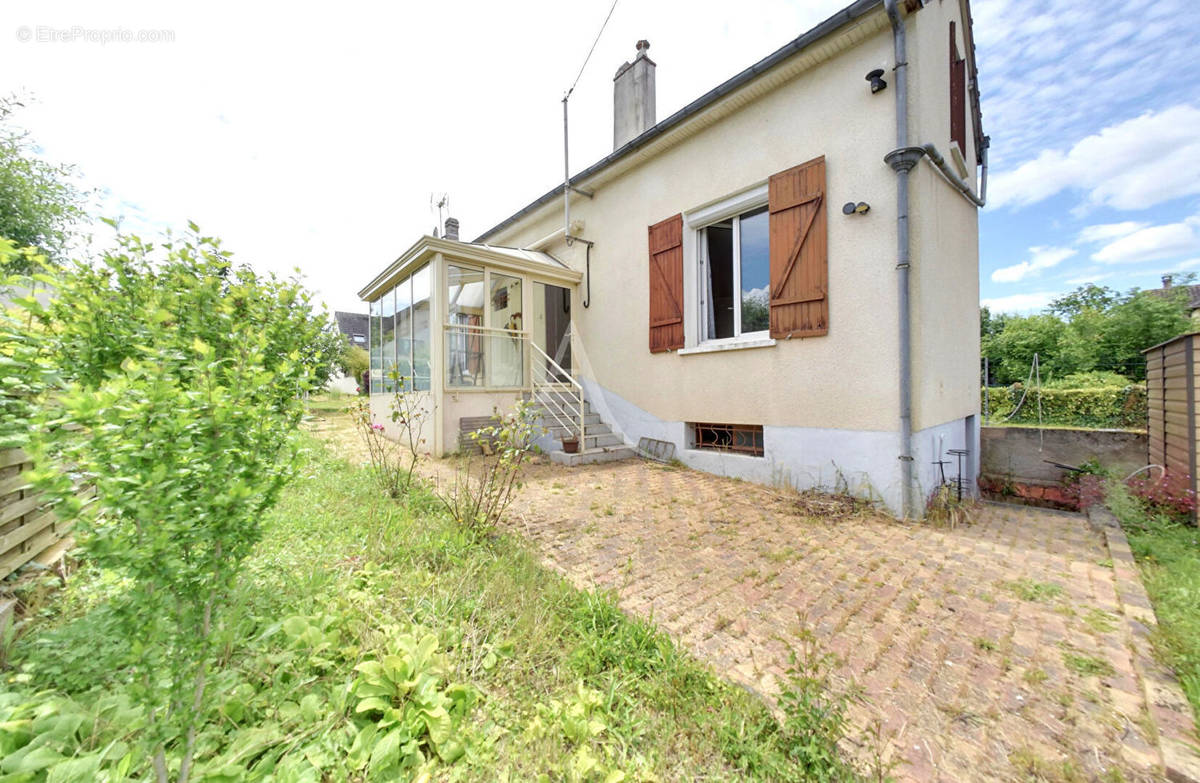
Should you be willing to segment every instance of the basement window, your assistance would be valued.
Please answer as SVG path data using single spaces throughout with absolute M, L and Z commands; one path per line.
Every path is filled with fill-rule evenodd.
M 693 422 L 691 426 L 691 446 L 696 449 L 726 452 L 758 457 L 764 456 L 763 429 L 761 425 L 744 425 L 717 423 L 705 423 Z

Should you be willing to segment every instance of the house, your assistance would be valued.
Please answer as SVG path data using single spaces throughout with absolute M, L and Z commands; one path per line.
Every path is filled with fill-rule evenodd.
M 1158 289 L 1148 289 L 1146 293 L 1162 298 L 1179 297 L 1181 302 L 1185 304 L 1190 318 L 1194 321 L 1200 321 L 1200 285 L 1188 284 L 1182 286 L 1174 284 L 1174 276 L 1170 274 L 1162 275 L 1162 287 Z
M 351 345 L 366 350 L 368 346 L 369 323 L 369 315 L 365 313 L 353 313 L 341 311 L 335 311 L 334 316 L 339 332 L 345 336 Z
M 424 438 L 436 454 L 455 450 L 462 427 L 529 394 L 544 404 L 552 449 L 582 435 L 582 455 L 551 454 L 562 461 L 623 456 L 644 437 L 673 443 L 678 459 L 695 468 L 768 484 L 841 489 L 878 499 L 898 515 L 919 516 L 943 469 L 952 476 L 960 449 L 969 481 L 978 475 L 979 409 L 978 211 L 986 185 L 986 138 L 982 133 L 968 0 L 859 0 L 668 117 L 655 122 L 655 64 L 644 40 L 614 78 L 614 151 L 467 243 L 453 220 L 442 237 L 422 237 L 358 292 L 370 304 L 372 372 L 382 381 L 392 367 L 437 409 Z M 387 400 L 375 397 L 381 422 Z

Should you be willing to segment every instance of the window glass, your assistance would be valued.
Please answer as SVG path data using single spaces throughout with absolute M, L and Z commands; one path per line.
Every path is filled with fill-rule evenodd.
M 380 315 L 381 319 L 382 389 L 386 394 L 395 391 L 396 348 L 394 315 L 395 311 L 395 291 L 391 288 L 380 298 L 381 306 Z
M 764 331 L 769 328 L 769 221 L 767 208 L 744 214 L 739 219 L 740 228 L 741 316 L 741 333 Z
M 492 272 L 490 276 L 489 294 L 490 328 L 513 332 L 523 331 L 523 307 L 522 282 L 520 278 Z M 504 387 L 523 385 L 523 344 L 520 337 L 491 332 L 486 336 L 490 347 L 490 370 L 489 385 Z
M 417 390 L 429 390 L 431 385 L 431 320 L 430 313 L 431 271 L 428 264 L 412 275 L 412 351 L 413 363 L 412 367 L 413 387 Z
M 449 264 L 447 271 L 448 326 L 446 332 L 447 370 L 447 385 L 452 386 L 481 386 L 485 384 L 483 335 L 485 298 L 483 271 Z
M 707 272 L 706 278 L 707 282 L 706 298 L 707 306 L 708 339 L 735 337 L 735 322 L 733 236 L 733 221 L 726 221 L 704 228 L 706 248 Z
M 395 292 L 395 311 L 396 371 L 401 390 L 412 390 L 411 342 L 412 316 L 412 297 L 411 292 L 412 282 L 411 278 L 407 278 L 397 285 Z
M 383 392 L 382 377 L 382 355 L 381 320 L 380 315 L 382 303 L 379 299 L 369 303 L 369 324 L 370 356 L 369 385 L 371 394 L 379 394 Z

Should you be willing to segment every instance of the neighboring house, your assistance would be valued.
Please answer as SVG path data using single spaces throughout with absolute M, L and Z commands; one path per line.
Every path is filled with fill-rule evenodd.
M 971 480 L 978 474 L 979 393 L 978 166 L 987 172 L 967 0 L 862 0 L 842 11 L 656 125 L 654 67 L 645 41 L 614 78 L 614 152 L 570 179 L 569 217 L 562 184 L 470 242 L 458 241 L 457 221 L 448 221 L 445 237 L 423 237 L 358 292 L 370 304 L 372 372 L 381 379 L 393 365 L 438 407 L 424 438 L 439 455 L 456 449 L 461 428 L 530 392 L 543 402 L 553 437 L 583 437 L 584 457 L 621 456 L 644 437 L 674 443 L 677 457 L 692 467 L 768 484 L 841 489 L 880 499 L 896 513 L 918 516 L 940 477 L 939 460 L 952 478 L 960 448 Z M 376 412 L 386 423 L 384 398 L 376 397 Z
M 364 313 L 352 313 L 340 311 L 335 311 L 334 316 L 339 331 L 345 336 L 352 346 L 359 347 L 366 350 L 368 346 L 369 324 L 369 315 Z
M 1175 295 L 1186 297 L 1186 303 L 1189 316 L 1194 321 L 1200 321 L 1200 285 L 1191 284 L 1184 286 L 1174 286 L 1173 275 L 1162 275 L 1162 289 L 1149 289 L 1147 293 L 1164 298 Z M 1180 290 L 1185 290 L 1187 294 L 1180 294 Z

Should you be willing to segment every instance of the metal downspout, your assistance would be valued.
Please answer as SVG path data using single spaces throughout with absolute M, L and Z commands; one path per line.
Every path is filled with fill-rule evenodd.
M 897 0 L 883 0 L 893 32 L 895 67 L 896 121 L 896 148 L 885 156 L 885 160 L 897 173 L 897 266 L 899 367 L 899 402 L 900 414 L 901 510 L 903 518 L 915 517 L 913 491 L 910 301 L 909 290 L 910 250 L 909 213 L 909 187 L 908 174 L 925 153 L 924 148 L 908 146 L 907 61 L 905 27 L 897 5 Z

